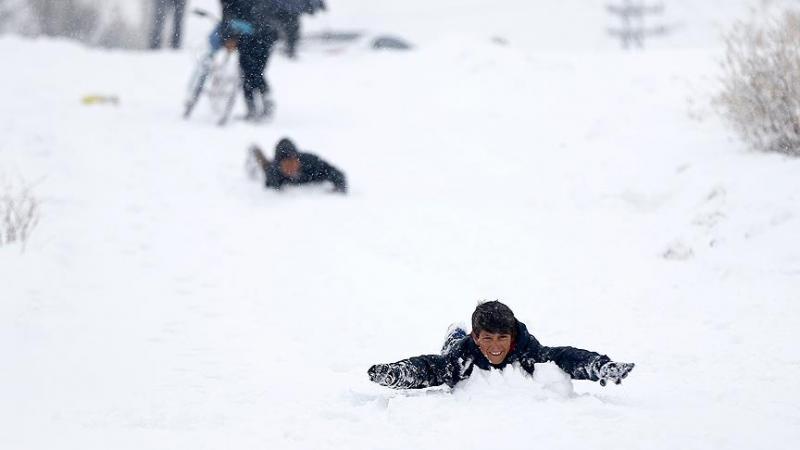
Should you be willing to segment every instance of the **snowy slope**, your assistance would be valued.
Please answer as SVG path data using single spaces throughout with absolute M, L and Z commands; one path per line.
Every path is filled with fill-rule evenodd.
M 619 19 L 607 12 L 606 5 L 623 3 L 619 0 L 502 0 L 498 1 L 476 0 L 415 0 L 403 1 L 381 0 L 327 0 L 328 12 L 306 19 L 306 28 L 311 31 L 337 29 L 359 30 L 368 34 L 389 33 L 407 37 L 420 46 L 445 39 L 457 39 L 465 35 L 484 39 L 499 37 L 511 42 L 515 47 L 541 51 L 569 51 L 592 52 L 619 48 L 619 43 L 608 36 L 607 29 L 620 27 Z M 691 48 L 715 45 L 722 31 L 734 20 L 747 16 L 750 11 L 764 2 L 756 0 L 724 0 L 712 1 L 670 0 L 665 2 L 648 1 L 647 4 L 664 3 L 664 13 L 657 18 L 646 19 L 645 25 L 649 27 L 665 26 L 674 31 L 646 43 L 650 48 Z M 213 11 L 219 11 L 219 0 L 192 0 L 191 5 Z M 793 0 L 768 0 L 769 4 L 791 4 Z M 198 23 L 202 20 L 189 18 L 190 23 Z
M 0 168 L 8 178 L 25 177 L 43 201 L 41 222 L 24 252 L 16 245 L 0 250 L 0 449 L 194 449 L 247 448 L 311 449 L 644 448 L 790 449 L 800 438 L 800 351 L 796 347 L 800 277 L 800 246 L 795 238 L 800 219 L 800 161 L 748 152 L 712 114 L 707 103 L 714 85 L 718 43 L 707 28 L 646 53 L 626 55 L 585 27 L 561 45 L 543 43 L 544 27 L 524 27 L 523 13 L 506 15 L 508 46 L 494 44 L 478 19 L 501 20 L 489 1 L 381 2 L 330 0 L 332 11 L 309 22 L 307 30 L 350 29 L 400 33 L 420 45 L 413 53 L 375 53 L 363 41 L 335 54 L 310 46 L 296 63 L 277 56 L 269 67 L 279 112 L 273 124 L 258 126 L 237 122 L 221 130 L 201 114 L 189 122 L 180 119 L 180 99 L 204 26 L 194 21 L 190 50 L 164 53 L 92 51 L 65 41 L 0 39 L 8 69 L 0 75 Z M 481 298 L 503 298 L 545 345 L 574 345 L 638 364 L 623 386 L 566 381 L 558 369 L 543 364 L 532 381 L 519 372 L 480 373 L 452 391 L 390 392 L 366 381 L 368 365 L 437 351 L 449 323 L 465 319 Z M 255 141 L 268 148 L 284 135 L 346 169 L 353 189 L 345 198 L 314 188 L 273 193 L 247 179 L 243 169 L 246 146 Z M 548 7 L 593 22 L 575 10 L 580 1 L 507 3 L 540 22 Z M 80 97 L 93 93 L 119 95 L 121 105 L 82 106 Z M 463 11 L 438 32 L 436 21 L 448 11 Z M 709 23 L 687 13 L 681 20 Z

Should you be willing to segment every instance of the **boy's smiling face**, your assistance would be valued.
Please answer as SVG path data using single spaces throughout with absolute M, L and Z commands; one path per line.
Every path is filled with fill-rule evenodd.
M 512 338 L 511 334 L 505 333 L 490 333 L 482 330 L 477 336 L 473 335 L 473 339 L 483 354 L 489 361 L 492 365 L 500 365 L 506 358 L 510 351 L 512 343 Z

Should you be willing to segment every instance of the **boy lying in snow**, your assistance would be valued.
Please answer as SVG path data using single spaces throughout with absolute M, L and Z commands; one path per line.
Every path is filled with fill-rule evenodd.
M 547 347 L 540 344 L 533 335 L 529 334 L 525 325 L 517 320 L 509 308 L 498 301 L 479 303 L 472 316 L 472 332 L 469 336 L 463 329 L 452 326 L 440 355 L 424 355 L 403 360 L 395 363 L 374 365 L 367 370 L 370 380 L 381 385 L 397 389 L 417 389 L 446 384 L 451 387 L 460 381 L 470 376 L 475 366 L 486 371 L 490 368 L 503 369 L 507 364 L 518 363 L 526 372 L 533 374 L 535 363 L 554 362 L 573 379 L 599 381 L 604 387 L 609 381 L 619 385 L 634 367 L 634 363 L 619 363 L 611 361 L 609 357 L 590 351 L 569 347 Z
M 346 193 L 347 187 L 345 175 L 336 168 L 320 158 L 310 153 L 299 152 L 291 140 L 284 138 L 278 142 L 275 151 L 275 157 L 271 162 L 266 158 L 261 149 L 254 145 L 250 149 L 250 156 L 255 164 L 263 170 L 266 187 L 278 190 L 286 184 L 295 184 L 318 183 L 329 181 L 333 184 L 335 192 Z

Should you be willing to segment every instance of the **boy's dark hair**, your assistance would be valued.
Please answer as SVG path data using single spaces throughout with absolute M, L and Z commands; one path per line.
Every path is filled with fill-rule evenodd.
M 275 160 L 280 161 L 284 159 L 295 158 L 298 156 L 298 151 L 296 146 L 290 139 L 286 138 L 282 138 L 276 145 L 275 154 Z
M 509 307 L 502 303 L 496 300 L 483 302 L 478 305 L 472 315 L 472 331 L 475 336 L 479 335 L 481 331 L 485 331 L 489 333 L 505 334 L 509 334 L 516 338 L 517 325 L 517 321 L 513 313 Z

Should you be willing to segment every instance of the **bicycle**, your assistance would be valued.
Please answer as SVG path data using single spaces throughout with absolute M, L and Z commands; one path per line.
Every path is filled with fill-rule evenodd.
M 229 120 L 235 104 L 237 96 L 241 89 L 241 79 L 238 63 L 232 55 L 235 49 L 228 48 L 223 44 L 220 29 L 220 20 L 212 14 L 202 9 L 193 9 L 192 14 L 216 21 L 217 25 L 209 37 L 209 49 L 198 62 L 191 76 L 184 106 L 183 118 L 188 119 L 194 111 L 201 98 L 207 98 L 212 114 L 216 117 L 216 124 L 223 127 Z

